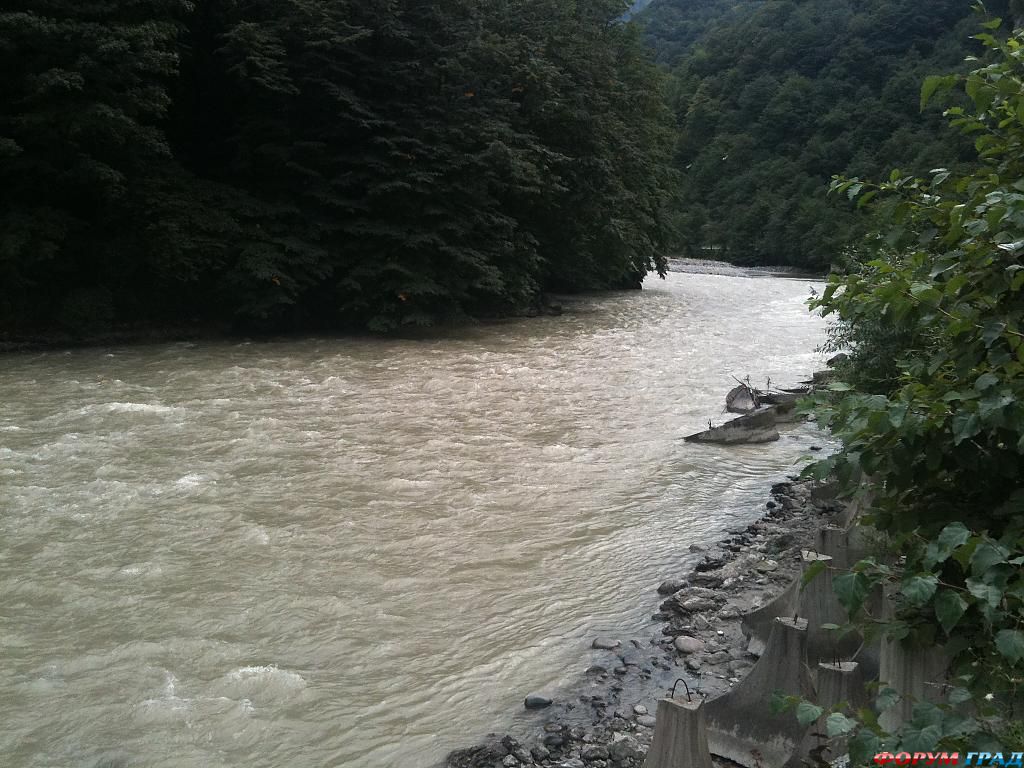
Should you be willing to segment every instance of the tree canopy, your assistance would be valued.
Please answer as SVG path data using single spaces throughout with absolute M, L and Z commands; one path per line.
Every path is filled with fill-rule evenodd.
M 923 5 L 917 0 L 768 0 L 698 3 L 687 0 L 657 0 L 640 16 L 658 58 L 672 68 L 676 86 L 672 99 L 679 130 L 676 163 L 682 177 L 677 226 L 681 233 L 680 249 L 690 255 L 711 255 L 738 263 L 792 264 L 820 269 L 829 265 L 847 243 L 866 233 L 866 219 L 849 205 L 823 196 L 831 174 L 878 176 L 895 167 L 920 174 L 939 164 L 955 166 L 971 161 L 969 141 L 943 130 L 939 109 L 918 113 L 918 83 L 934 71 L 965 71 L 964 56 L 981 50 L 971 38 L 973 18 L 966 0 L 936 0 Z M 1005 3 L 997 1 L 991 10 L 1001 12 Z
M 462 316 L 503 314 L 537 304 L 542 291 L 636 286 L 650 270 L 664 271 L 667 228 L 664 208 L 671 192 L 671 117 L 664 104 L 662 76 L 647 61 L 635 28 L 619 21 L 628 4 L 620 0 L 506 0 L 500 3 L 318 0 L 134 0 L 128 4 L 88 0 L 13 0 L 0 15 L 0 238 L 0 329 L 10 334 L 57 326 L 82 332 L 113 323 L 211 322 L 264 328 L 365 327 L 382 330 Z

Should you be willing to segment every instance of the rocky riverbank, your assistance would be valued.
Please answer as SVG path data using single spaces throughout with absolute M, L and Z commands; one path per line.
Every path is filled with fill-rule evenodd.
M 694 545 L 691 551 L 705 552 L 702 560 L 688 573 L 670 574 L 658 589 L 664 600 L 652 617 L 653 627 L 638 633 L 639 637 L 596 637 L 592 644 L 593 662 L 578 685 L 548 705 L 542 696 L 527 702 L 538 710 L 526 736 L 492 734 L 484 743 L 449 754 L 447 768 L 514 768 L 518 766 L 541 766 L 553 768 L 636 768 L 642 765 L 653 735 L 655 704 L 676 684 L 678 697 L 688 689 L 696 696 L 714 697 L 740 681 L 758 659 L 748 649 L 739 624 L 741 615 L 765 603 L 788 586 L 800 571 L 800 551 L 812 545 L 818 529 L 839 504 L 806 481 L 793 480 L 773 486 L 763 517 L 745 528 L 734 530 L 711 551 Z

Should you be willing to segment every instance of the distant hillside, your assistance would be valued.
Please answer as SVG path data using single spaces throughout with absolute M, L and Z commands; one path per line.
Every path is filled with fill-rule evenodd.
M 635 20 L 643 26 L 645 38 L 654 51 L 657 62 L 674 66 L 688 53 L 691 47 L 719 22 L 730 23 L 750 14 L 767 0 L 638 0 L 632 12 L 636 14 Z
M 845 245 L 855 239 L 865 222 L 846 202 L 827 199 L 825 192 L 831 174 L 882 176 L 894 167 L 917 173 L 972 157 L 964 140 L 946 129 L 939 109 L 919 112 L 919 89 L 924 76 L 962 69 L 965 56 L 976 51 L 979 20 L 963 0 L 823 0 L 657 0 L 639 16 L 659 60 L 675 72 L 674 107 L 680 131 L 676 162 L 681 178 L 679 224 L 682 251 L 748 264 L 788 264 L 817 267 L 831 263 Z M 1006 2 L 989 2 L 990 13 L 1006 13 Z

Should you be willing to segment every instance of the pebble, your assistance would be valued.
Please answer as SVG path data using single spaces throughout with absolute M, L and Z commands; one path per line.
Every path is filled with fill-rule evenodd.
M 645 715 L 636 718 L 636 722 L 640 725 L 644 727 L 651 728 L 655 727 L 656 723 L 656 717 L 649 715 Z
M 607 638 L 595 638 L 592 643 L 592 648 L 599 650 L 612 650 L 621 646 L 621 642 L 620 641 Z
M 700 669 L 701 665 L 700 660 L 692 656 L 688 656 L 685 662 L 685 666 L 692 671 L 696 671 Z
M 638 704 L 633 707 L 634 714 L 639 715 L 648 715 L 649 711 L 646 706 Z

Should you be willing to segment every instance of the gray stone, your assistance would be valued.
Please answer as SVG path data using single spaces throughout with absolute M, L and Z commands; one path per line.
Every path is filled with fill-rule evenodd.
M 690 597 L 678 605 L 683 612 L 690 613 L 713 610 L 718 606 L 715 600 L 703 597 Z
M 581 752 L 581 756 L 583 760 L 590 762 L 597 760 L 603 760 L 609 757 L 608 749 L 602 745 L 591 745 L 583 748 Z
M 534 693 L 527 696 L 524 701 L 524 705 L 526 709 L 541 709 L 549 706 L 553 703 L 551 699 L 543 695 Z
M 639 715 L 648 715 L 649 711 L 646 706 L 638 704 L 633 707 L 634 714 Z
M 508 768 L 513 768 L 520 764 L 519 760 L 514 756 L 510 754 L 505 757 L 502 761 L 502 765 Z
M 668 595 L 675 593 L 682 589 L 686 586 L 686 582 L 679 579 L 668 579 L 661 583 L 657 589 L 659 594 Z
M 620 641 L 607 638 L 595 638 L 592 643 L 592 648 L 600 650 L 611 650 L 617 648 L 621 645 Z
M 641 726 L 649 728 L 654 728 L 656 724 L 656 717 L 649 715 L 644 715 L 636 718 L 636 722 Z
M 704 651 L 705 645 L 702 641 L 696 638 L 683 635 L 676 638 L 673 644 L 676 650 L 681 653 L 686 654 L 699 653 Z
M 627 735 L 619 738 L 612 742 L 608 749 L 610 758 L 614 761 L 620 764 L 641 759 L 643 756 L 640 746 L 636 739 Z
M 512 754 L 522 763 L 528 765 L 533 764 L 533 757 L 530 751 L 523 747 L 518 747 Z
M 686 658 L 685 664 L 686 668 L 692 671 L 696 671 L 701 668 L 701 664 L 700 660 L 693 656 L 690 656 Z
M 754 568 L 763 573 L 767 573 L 772 572 L 778 569 L 778 563 L 774 560 L 767 559 L 760 562 Z
M 698 553 L 706 551 L 706 547 L 700 544 L 696 543 L 689 545 L 689 552 L 694 553 Z
M 577 758 L 571 758 L 558 763 L 559 768 L 586 768 L 584 763 L 581 759 Z
M 588 667 L 585 674 L 592 675 L 602 675 L 607 673 L 607 669 L 600 665 L 593 665 Z
M 535 761 L 539 762 L 548 759 L 550 756 L 550 751 L 544 746 L 538 745 L 531 748 L 530 752 Z
M 565 740 L 560 734 L 554 733 L 550 733 L 544 737 L 543 742 L 544 746 L 550 749 L 561 747 L 565 742 Z

